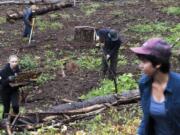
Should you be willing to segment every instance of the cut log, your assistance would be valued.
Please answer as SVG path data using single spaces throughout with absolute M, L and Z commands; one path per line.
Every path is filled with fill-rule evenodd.
M 39 8 L 36 10 L 35 9 L 34 16 L 44 14 L 49 12 L 52 11 L 61 10 L 59 9 L 71 7 L 74 5 L 70 3 L 58 3 L 60 4 L 55 4 L 46 6 Z M 13 11 L 15 10 L 11 11 L 7 12 L 7 13 L 6 17 L 7 21 L 17 20 L 18 19 L 22 19 L 23 17 L 23 11 Z
M 94 42 L 95 36 L 95 28 L 94 27 L 86 26 L 76 26 L 75 28 L 74 39 L 75 41 L 82 42 L 92 42 L 90 43 Z

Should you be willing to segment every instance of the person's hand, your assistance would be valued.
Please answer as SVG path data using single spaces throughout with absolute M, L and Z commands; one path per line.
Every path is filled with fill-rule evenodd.
M 100 38 L 97 34 L 95 40 L 97 41 L 95 42 L 100 42 Z
M 109 61 L 110 56 L 108 53 L 106 56 L 107 61 L 108 59 Z
M 10 76 L 9 75 L 8 80 L 11 82 L 15 81 L 15 76 Z

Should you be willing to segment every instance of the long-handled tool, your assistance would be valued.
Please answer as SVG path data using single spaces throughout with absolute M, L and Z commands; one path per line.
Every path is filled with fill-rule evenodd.
M 118 93 L 117 83 L 116 76 L 114 72 L 112 70 L 106 57 L 105 54 L 103 56 L 105 60 L 108 70 L 108 72 L 112 75 L 112 79 L 114 83 L 115 91 L 115 93 Z
M 31 42 L 32 36 L 34 28 L 35 20 L 35 18 L 33 18 L 32 21 L 32 26 L 30 35 L 29 40 L 28 44 L 29 43 L 30 46 Z

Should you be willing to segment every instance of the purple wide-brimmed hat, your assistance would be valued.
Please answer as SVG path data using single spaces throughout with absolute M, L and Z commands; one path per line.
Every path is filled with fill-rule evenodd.
M 140 47 L 136 47 L 130 48 L 134 53 L 139 54 L 148 55 L 155 56 L 155 57 L 160 59 L 163 60 L 169 60 L 169 59 L 171 55 L 171 47 L 166 41 L 161 38 L 152 38 L 148 40 Z

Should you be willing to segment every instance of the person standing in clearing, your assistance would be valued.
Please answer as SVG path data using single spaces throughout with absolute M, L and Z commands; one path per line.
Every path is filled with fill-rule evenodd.
M 32 27 L 33 14 L 35 11 L 37 7 L 36 8 L 36 4 L 35 6 L 32 2 L 30 2 L 31 6 L 30 8 L 25 8 L 24 12 L 23 10 L 23 14 L 24 28 L 23 37 L 30 37 L 30 35 Z
M 15 114 L 15 115 L 19 113 L 19 92 L 18 87 L 12 87 L 11 88 L 10 83 L 14 81 L 16 76 L 17 76 L 20 71 L 18 64 L 18 57 L 15 55 L 11 55 L 8 62 L 2 70 L 1 69 L 0 76 L 0 81 L 2 88 L 1 95 L 2 93 L 3 110 L 3 118 L 7 118 L 8 114 L 10 110 L 10 106 L 12 102 L 13 113 Z
M 108 70 L 108 76 L 109 79 L 113 79 L 116 75 L 116 71 L 118 59 L 118 53 L 121 43 L 122 43 L 117 31 L 113 29 L 103 28 L 98 30 L 97 29 L 97 34 L 99 37 L 99 41 L 104 44 L 102 50 L 103 48 L 102 65 L 102 72 L 103 76 L 105 76 Z M 110 63 L 110 65 L 109 70 L 108 67 L 108 63 Z
M 180 74 L 175 72 L 170 71 L 170 67 L 171 47 L 166 41 L 161 38 L 152 38 L 148 40 L 140 47 L 130 48 L 138 57 L 141 61 L 139 65 L 140 69 L 144 72 L 139 82 L 140 95 L 141 99 L 141 103 L 143 114 L 142 120 L 137 133 L 139 135 L 180 135 Z

